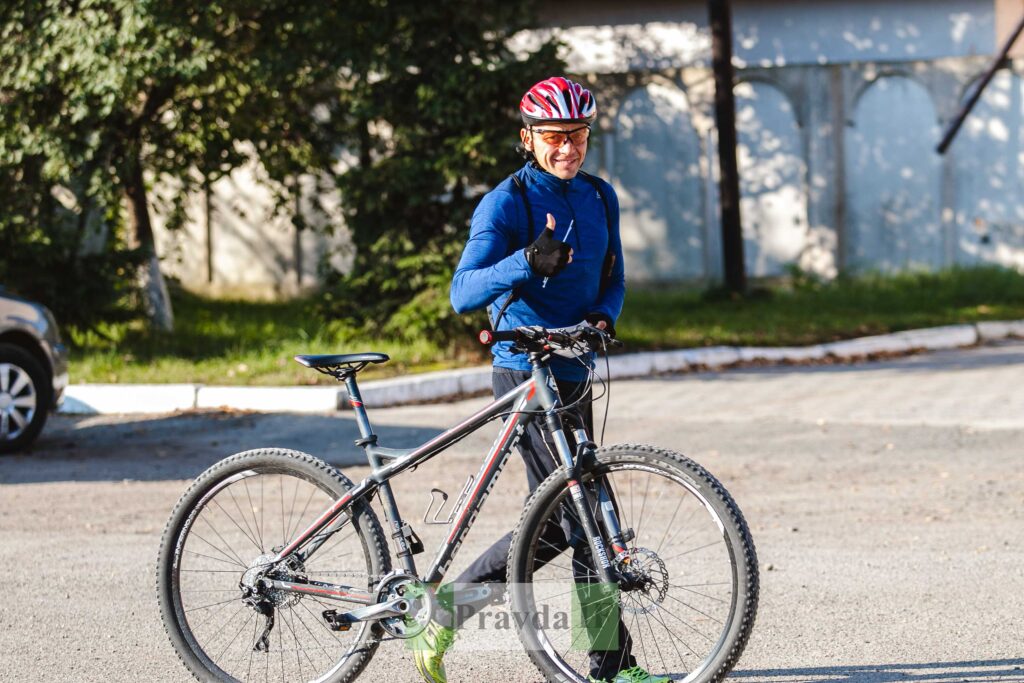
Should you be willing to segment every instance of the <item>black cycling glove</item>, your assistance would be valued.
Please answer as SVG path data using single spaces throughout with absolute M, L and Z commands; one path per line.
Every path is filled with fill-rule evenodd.
M 563 270 L 569 261 L 571 248 L 568 244 L 552 237 L 553 230 L 545 229 L 537 240 L 524 250 L 527 261 L 535 274 L 544 277 L 553 277 Z
M 591 312 L 584 317 L 585 321 L 596 327 L 598 323 L 602 321 L 606 323 L 605 331 L 613 338 L 616 336 L 613 321 L 608 315 L 600 312 Z

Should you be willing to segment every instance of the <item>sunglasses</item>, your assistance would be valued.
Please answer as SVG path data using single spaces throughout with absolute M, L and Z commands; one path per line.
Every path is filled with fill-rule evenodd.
M 575 129 L 565 131 L 559 130 L 551 130 L 531 128 L 531 132 L 538 134 L 543 142 L 548 145 L 555 147 L 561 147 L 567 139 L 571 141 L 574 146 L 579 147 L 585 144 L 589 137 L 591 127 L 586 125 Z

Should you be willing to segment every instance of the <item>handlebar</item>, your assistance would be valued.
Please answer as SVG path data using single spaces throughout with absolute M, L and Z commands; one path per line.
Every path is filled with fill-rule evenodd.
M 481 343 L 488 346 L 500 342 L 510 341 L 525 352 L 547 352 L 572 351 L 571 355 L 578 355 L 610 347 L 621 347 L 622 343 L 604 331 L 585 323 L 573 327 L 548 329 L 538 326 L 523 326 L 510 330 L 502 330 L 496 331 L 482 330 L 477 337 Z

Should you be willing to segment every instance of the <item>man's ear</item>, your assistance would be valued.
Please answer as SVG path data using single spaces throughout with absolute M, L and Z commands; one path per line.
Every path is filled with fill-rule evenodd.
M 532 152 L 532 137 L 529 132 L 527 128 L 521 128 L 520 133 L 521 141 L 525 150 Z

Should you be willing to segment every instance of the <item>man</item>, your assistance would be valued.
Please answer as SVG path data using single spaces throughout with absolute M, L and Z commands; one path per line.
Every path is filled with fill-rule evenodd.
M 590 91 L 563 77 L 553 77 L 535 84 L 521 99 L 521 149 L 528 160 L 524 166 L 482 198 L 472 218 L 470 235 L 452 283 L 451 302 L 458 313 L 490 307 L 491 323 L 499 330 L 525 325 L 564 327 L 585 321 L 612 333 L 623 303 L 625 288 L 617 196 L 609 183 L 582 173 L 591 126 L 596 116 L 596 103 Z M 574 360 L 556 356 L 550 361 L 563 405 L 577 404 L 575 414 L 563 414 L 563 420 L 582 421 L 593 434 L 587 367 Z M 635 665 L 628 634 L 620 623 L 620 650 L 591 653 L 591 681 L 660 683 L 669 679 L 652 676 Z M 442 656 L 454 640 L 455 629 L 433 622 L 414 645 L 417 668 L 426 682 L 447 681 Z M 535 422 L 527 429 L 518 446 L 525 463 L 531 493 L 557 466 L 554 447 Z M 531 367 L 524 354 L 513 354 L 508 342 L 493 345 L 493 389 L 497 398 L 529 378 Z M 459 585 L 505 581 L 511 532 L 497 541 L 454 582 Z

